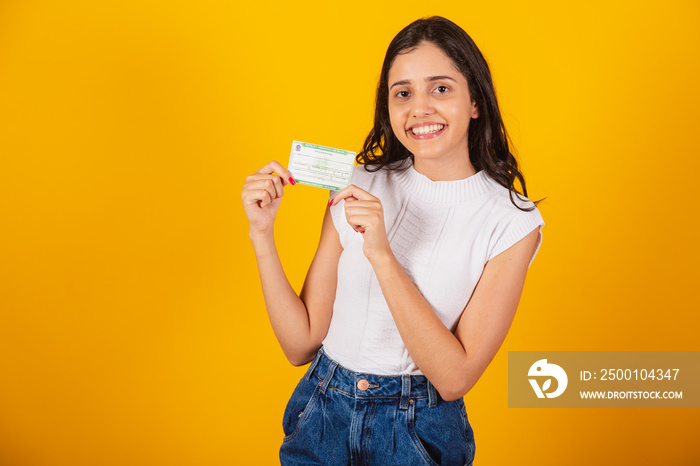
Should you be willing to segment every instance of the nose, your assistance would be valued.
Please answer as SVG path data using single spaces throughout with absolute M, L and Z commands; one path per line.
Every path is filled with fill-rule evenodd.
M 417 118 L 418 118 L 430 115 L 434 113 L 434 108 L 430 96 L 421 93 L 417 93 L 413 98 L 412 115 Z

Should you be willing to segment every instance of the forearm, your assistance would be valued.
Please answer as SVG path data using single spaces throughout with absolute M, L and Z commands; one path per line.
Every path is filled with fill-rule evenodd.
M 255 253 L 266 307 L 271 325 L 283 351 L 291 363 L 295 365 L 305 364 L 308 360 L 309 355 L 315 351 L 314 345 L 310 337 L 310 330 L 309 317 L 306 306 L 292 287 L 283 269 L 275 243 L 273 231 L 262 233 L 250 233 L 250 237 Z
M 478 379 L 481 374 L 477 367 L 471 367 L 470 360 L 461 343 L 443 324 L 391 252 L 371 261 L 384 296 L 406 348 L 416 364 L 436 388 L 444 399 L 455 399 L 464 395 Z

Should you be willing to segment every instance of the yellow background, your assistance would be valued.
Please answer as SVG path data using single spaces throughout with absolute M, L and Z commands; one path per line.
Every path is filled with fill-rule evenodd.
M 507 409 L 507 350 L 698 350 L 698 204 L 696 200 L 700 153 L 696 139 L 700 101 L 700 5 L 695 1 L 478 2 L 372 1 L 337 2 L 4 0 L 0 4 L 0 460 L 1 466 L 184 465 L 276 464 L 284 405 L 304 368 L 292 368 L 283 357 L 267 321 L 239 193 L 245 177 L 272 158 L 286 163 L 292 139 L 357 151 L 370 127 L 375 85 L 389 40 L 410 21 L 429 14 L 443 14 L 468 30 L 491 64 L 505 120 L 518 149 L 532 198 L 548 197 L 539 207 L 546 221 L 543 246 L 531 269 L 516 320 L 500 352 L 476 387 L 465 398 L 477 445 L 476 465 L 699 464 L 697 409 Z M 328 191 L 298 185 L 287 190 L 277 224 L 278 245 L 291 283 L 299 290 L 316 245 Z

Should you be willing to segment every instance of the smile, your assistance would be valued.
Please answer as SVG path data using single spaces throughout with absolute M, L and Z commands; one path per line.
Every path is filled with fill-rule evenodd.
M 411 128 L 407 131 L 409 135 L 416 139 L 426 139 L 436 137 L 445 129 L 447 125 L 441 124 L 425 124 L 423 125 L 417 125 Z
M 431 125 L 414 127 L 410 130 L 416 135 L 425 134 L 436 133 L 442 130 L 446 126 L 441 124 L 435 124 Z

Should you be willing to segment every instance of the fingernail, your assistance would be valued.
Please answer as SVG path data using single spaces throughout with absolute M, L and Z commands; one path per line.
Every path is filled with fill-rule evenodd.
M 357 232 L 358 232 L 358 230 L 353 228 L 354 231 Z
M 291 185 L 295 185 L 296 183 L 296 181 L 290 176 L 288 180 L 289 181 Z
M 331 207 L 333 204 L 333 199 L 331 199 L 329 203 L 329 207 Z

